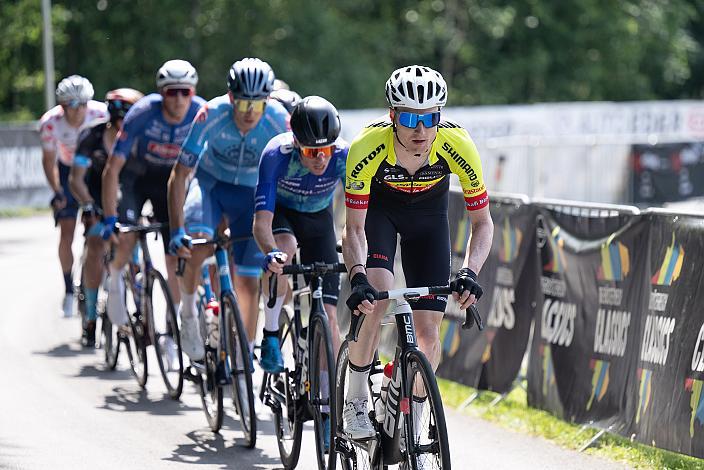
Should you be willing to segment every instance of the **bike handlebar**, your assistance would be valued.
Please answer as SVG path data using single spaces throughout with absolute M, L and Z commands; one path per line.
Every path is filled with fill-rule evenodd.
M 311 264 L 298 264 L 288 265 L 283 267 L 283 275 L 296 275 L 300 274 L 317 275 L 322 276 L 329 273 L 347 273 L 346 266 L 342 263 L 329 263 L 315 262 Z M 267 302 L 267 307 L 272 309 L 275 305 L 276 299 L 276 293 L 278 289 L 278 277 L 275 273 L 271 273 L 269 280 L 269 299 Z

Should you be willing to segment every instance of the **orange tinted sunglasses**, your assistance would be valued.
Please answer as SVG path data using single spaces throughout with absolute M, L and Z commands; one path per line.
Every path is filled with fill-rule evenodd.
M 329 146 L 321 147 L 307 147 L 301 146 L 300 151 L 301 155 L 305 157 L 310 159 L 314 159 L 320 157 L 328 158 L 331 157 L 334 151 L 334 144 Z

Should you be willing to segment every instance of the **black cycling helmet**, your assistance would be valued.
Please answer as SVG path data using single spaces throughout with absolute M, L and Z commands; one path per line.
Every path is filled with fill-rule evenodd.
M 275 78 L 274 72 L 269 64 L 257 58 L 245 58 L 234 63 L 229 71 L 227 80 L 228 88 L 232 93 L 235 99 L 242 99 L 255 100 L 266 99 L 273 90 Z
M 110 121 L 114 123 L 119 119 L 124 119 L 125 116 L 130 107 L 143 97 L 143 94 L 137 90 L 130 88 L 121 88 L 119 89 L 111 90 L 106 95 L 105 99 L 110 117 Z
M 270 94 L 270 98 L 274 99 L 281 103 L 285 107 L 289 114 L 293 111 L 294 107 L 302 100 L 299 94 L 293 91 L 286 89 L 277 89 Z
M 323 98 L 318 96 L 308 96 L 302 100 L 296 105 L 291 114 L 290 123 L 291 129 L 297 142 L 301 145 L 307 147 L 323 147 L 331 145 L 336 141 L 340 133 L 341 125 L 338 113 L 336 109 L 330 102 Z

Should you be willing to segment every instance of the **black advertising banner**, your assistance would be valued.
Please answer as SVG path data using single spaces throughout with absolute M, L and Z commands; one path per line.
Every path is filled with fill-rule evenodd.
M 535 291 L 530 289 L 522 291 L 516 287 L 534 242 L 534 212 L 531 206 L 518 199 L 493 196 L 491 202 L 491 211 L 495 226 L 492 250 L 478 278 L 484 289 L 484 295 L 478 305 L 486 324 L 484 332 L 479 332 L 477 328 L 466 330 L 460 329 L 466 315 L 459 310 L 454 302 L 449 303 L 440 333 L 441 337 L 442 359 L 437 371 L 438 375 L 467 385 L 501 392 L 509 390 L 518 372 L 527 344 L 532 316 L 530 293 Z M 460 193 L 450 201 L 450 220 L 453 273 L 461 267 L 470 233 L 470 222 Z
M 537 217 L 537 248 L 541 270 L 539 296 L 528 373 L 528 400 L 530 405 L 547 410 L 569 421 L 578 422 L 592 421 L 618 425 L 618 430 L 624 426 L 626 413 L 624 400 L 630 376 L 635 376 L 636 349 L 639 340 L 638 317 L 644 298 L 643 289 L 647 258 L 639 255 L 647 252 L 648 240 L 647 226 L 638 217 L 622 213 L 614 217 L 624 224 L 614 233 L 592 233 L 589 240 L 575 236 L 556 222 L 556 216 L 567 226 L 585 226 L 585 222 L 567 219 L 589 217 L 584 214 L 571 215 L 542 208 Z M 593 227 L 611 228 L 612 223 L 593 223 Z
M 631 153 L 632 171 L 632 186 L 633 202 L 647 204 L 656 204 L 672 201 L 677 201 L 697 196 L 704 195 L 704 143 L 683 143 L 648 145 L 633 145 Z
M 640 339 L 637 352 L 636 376 L 628 392 L 630 432 L 635 433 L 636 439 L 647 444 L 699 457 L 704 457 L 704 396 L 702 392 L 704 381 L 704 271 L 701 266 L 704 255 L 704 218 L 654 212 L 646 215 L 650 226 L 651 240 L 649 258 L 649 274 L 645 287 L 649 295 L 639 326 Z

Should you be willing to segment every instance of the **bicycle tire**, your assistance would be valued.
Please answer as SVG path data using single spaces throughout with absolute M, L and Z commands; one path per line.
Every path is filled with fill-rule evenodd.
M 221 313 L 226 315 L 226 325 L 228 333 L 227 341 L 230 366 L 232 373 L 232 396 L 236 411 L 239 416 L 242 430 L 244 435 L 245 447 L 252 448 L 256 445 L 256 415 L 254 407 L 254 393 L 252 379 L 251 361 L 247 334 L 244 328 L 236 300 L 232 292 L 226 292 L 221 299 Z M 239 382 L 241 376 L 244 383 Z
M 343 427 L 343 413 L 345 401 L 345 386 L 348 373 L 349 355 L 349 345 L 346 339 L 341 345 L 336 362 L 335 373 L 335 407 L 334 420 L 331 424 L 331 428 L 335 430 L 335 442 L 331 444 L 331 451 L 334 451 L 340 463 L 343 470 L 370 470 L 373 468 L 370 455 L 360 446 L 356 445 L 344 434 Z
M 451 470 L 451 463 L 445 417 L 442 401 L 433 370 L 426 356 L 418 350 L 408 352 L 406 363 L 406 380 L 407 388 L 405 396 L 411 401 L 404 429 L 406 436 L 414 436 L 412 445 L 406 443 L 408 463 L 413 470 L 435 468 Z M 422 412 L 423 416 L 419 417 L 420 431 L 417 438 L 414 426 L 416 407 L 413 403 L 413 390 L 419 376 L 423 381 L 427 398 L 424 407 L 429 413 Z M 419 442 L 425 433 L 424 418 L 428 414 L 428 439 L 435 437 L 430 444 Z M 437 449 L 439 455 L 434 458 L 430 458 L 427 453 L 419 452 L 423 449 Z
M 283 308 L 279 318 L 279 337 L 285 369 L 283 373 L 273 375 L 267 374 L 272 382 L 271 386 L 284 396 L 285 402 L 278 407 L 273 409 L 276 437 L 280 458 L 286 470 L 294 469 L 297 465 L 299 460 L 302 441 L 303 422 L 299 417 L 297 407 L 300 403 L 297 399 L 298 395 L 296 391 L 298 386 L 296 365 L 297 337 L 293 327 L 294 323 Z
M 209 347 L 205 316 L 205 308 L 203 302 L 203 298 L 199 303 L 199 322 L 202 338 L 205 338 L 206 347 L 205 348 L 206 354 L 203 363 L 205 371 L 200 373 L 200 378 L 198 387 L 204 412 L 211 431 L 217 433 L 221 429 L 224 415 L 223 396 L 223 387 L 217 383 L 216 376 L 216 369 L 219 356 L 217 350 Z
M 330 393 L 335 377 L 333 365 L 334 361 L 331 333 L 325 317 L 318 316 L 314 318 L 309 328 L 309 335 L 312 330 L 312 342 L 310 343 L 309 358 L 310 402 L 313 416 L 316 454 L 319 470 L 334 470 L 336 466 L 336 452 L 325 453 L 324 446 L 324 440 L 323 408 L 328 405 L 328 419 L 332 419 L 332 412 L 335 408 L 335 398 L 334 393 Z M 321 388 L 321 374 L 326 374 L 328 378 L 328 396 L 327 403 L 323 396 L 324 392 Z M 329 440 L 331 448 L 335 442 L 335 430 L 330 422 L 330 433 Z M 324 357 L 327 364 L 327 370 L 323 371 L 321 361 Z
M 124 272 L 125 286 L 125 303 L 127 308 L 129 328 L 124 332 L 125 340 L 125 346 L 133 375 L 134 375 L 139 386 L 145 389 L 148 377 L 148 364 L 146 350 L 146 339 L 147 332 L 142 319 L 139 302 L 140 295 L 135 286 L 131 276 L 126 272 Z
M 107 276 L 103 274 L 103 279 L 99 288 L 96 308 L 98 312 L 98 316 L 101 320 L 101 346 L 104 350 L 104 361 L 109 370 L 113 370 L 116 368 L 122 341 L 122 336 L 120 335 L 118 326 L 112 324 L 107 313 L 107 299 L 108 293 L 107 280 Z
M 144 302 L 145 310 L 151 341 L 156 353 L 157 361 L 169 397 L 175 400 L 179 399 L 183 389 L 183 357 L 177 317 L 170 290 L 166 281 L 161 273 L 155 269 L 150 269 L 148 276 Z M 172 339 L 168 346 L 175 345 L 175 361 L 171 360 L 169 351 L 165 350 L 159 340 L 163 337 Z M 165 316 L 164 329 L 158 329 L 155 314 L 155 302 L 158 312 L 164 312 Z M 161 295 L 156 294 L 155 287 L 159 289 Z M 174 369 L 174 362 L 178 364 Z

